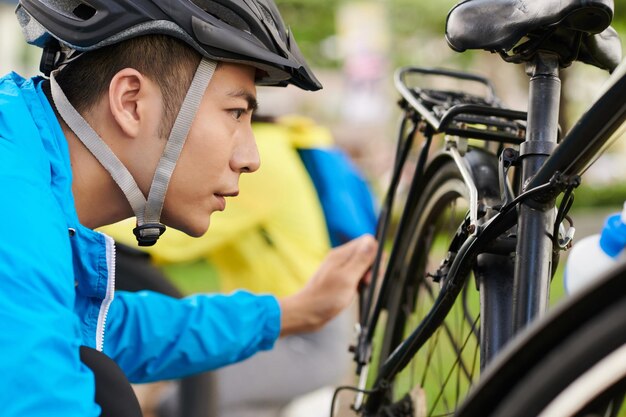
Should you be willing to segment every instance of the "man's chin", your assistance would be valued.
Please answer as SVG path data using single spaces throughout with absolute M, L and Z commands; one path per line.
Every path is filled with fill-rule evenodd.
M 186 231 L 184 232 L 191 237 L 196 238 L 198 238 L 204 235 L 208 230 L 208 224 L 207 227 L 204 228 L 200 230 L 200 229 L 195 230 L 197 229 Z
M 184 232 L 190 236 L 196 238 L 203 236 L 207 231 L 209 227 L 209 221 L 203 222 L 205 223 L 193 225 L 185 229 Z
M 207 218 L 202 221 L 198 221 L 194 222 L 190 218 L 184 219 L 188 222 L 172 222 L 171 225 L 169 223 L 168 226 L 178 230 L 192 237 L 197 238 L 203 236 L 207 231 L 209 227 L 210 219 L 207 215 Z

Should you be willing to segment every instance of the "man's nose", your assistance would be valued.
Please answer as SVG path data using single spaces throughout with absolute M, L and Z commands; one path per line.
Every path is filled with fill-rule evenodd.
M 241 138 L 241 142 L 237 148 L 232 161 L 234 171 L 250 173 L 258 170 L 260 166 L 260 156 L 254 135 L 250 129 L 250 132 L 246 134 Z

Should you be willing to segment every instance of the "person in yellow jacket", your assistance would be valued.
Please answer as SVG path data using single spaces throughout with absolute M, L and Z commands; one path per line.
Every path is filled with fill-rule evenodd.
M 287 296 L 299 291 L 319 266 L 330 248 L 366 233 L 374 234 L 376 219 L 372 196 L 364 180 L 346 156 L 334 146 L 330 131 L 305 118 L 292 115 L 276 121 L 258 121 L 253 124 L 262 163 L 257 175 L 241 177 L 239 197 L 228 202 L 228 210 L 212 216 L 211 231 L 200 238 L 194 239 L 173 230 L 162 236 L 158 245 L 142 249 L 150 254 L 153 264 L 162 268 L 179 289 L 229 292 L 241 288 L 257 293 L 269 293 L 279 296 Z M 276 417 L 293 398 L 326 385 L 336 384 L 346 372 L 351 360 L 347 350 L 351 335 L 351 319 L 349 313 L 341 315 L 318 332 L 291 336 L 279 340 L 272 351 L 263 352 L 241 363 L 216 371 L 213 390 L 216 394 L 213 405 L 205 414 L 232 417 Z M 158 280 L 153 273 L 128 270 L 129 262 L 148 262 L 147 257 L 120 257 L 118 264 L 118 283 L 124 289 L 130 280 L 135 289 L 163 286 L 167 294 L 167 284 Z M 135 245 L 131 231 L 135 224 L 127 221 L 106 228 L 105 232 L 121 243 Z M 168 417 L 180 414 L 179 396 L 170 395 L 160 410 L 160 416 Z M 189 285 L 190 272 L 206 281 L 205 286 Z M 203 415 L 192 410 L 189 415 Z M 209 275 L 218 278 L 210 282 Z

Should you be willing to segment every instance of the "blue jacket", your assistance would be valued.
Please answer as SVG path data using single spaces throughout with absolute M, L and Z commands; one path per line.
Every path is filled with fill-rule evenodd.
M 26 80 L 14 73 L 0 79 L 0 288 L 0 408 L 3 417 L 20 416 L 98 416 L 100 411 L 94 400 L 94 378 L 89 369 L 79 361 L 79 345 L 86 345 L 103 351 L 117 362 L 133 383 L 179 377 L 238 361 L 258 351 L 271 348 L 280 331 L 280 311 L 276 298 L 240 292 L 229 295 L 198 295 L 178 300 L 147 291 L 135 293 L 114 292 L 115 247 L 111 238 L 80 225 L 71 190 L 72 178 L 67 144 L 53 111 L 41 89 L 42 78 Z

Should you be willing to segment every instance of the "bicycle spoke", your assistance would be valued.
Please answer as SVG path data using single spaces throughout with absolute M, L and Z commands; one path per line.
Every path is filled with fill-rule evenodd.
M 458 404 L 460 396 L 461 373 L 461 369 L 464 369 L 465 363 L 462 358 L 462 352 L 457 353 L 457 358 L 461 358 L 459 362 L 460 366 L 456 367 L 456 381 L 455 400 L 455 404 Z M 460 320 L 460 327 L 458 335 L 462 335 L 464 326 L 464 320 Z M 458 318 L 458 313 L 457 316 Z
M 462 298 L 463 296 L 463 309 L 465 317 L 466 322 L 471 324 L 472 320 L 472 315 L 469 308 L 468 301 L 468 291 L 467 287 L 463 289 Z M 474 330 L 474 332 L 476 340 L 480 340 L 480 334 L 479 332 L 480 326 L 477 326 L 477 329 Z
M 448 412 L 450 413 L 438 414 L 430 416 L 431 417 L 444 417 L 453 416 L 454 414 L 454 412 Z
M 472 336 L 473 332 L 470 332 L 466 338 L 462 346 L 463 350 L 467 344 Z M 443 394 L 443 388 L 440 392 L 433 405 L 433 409 L 435 408 Z M 453 372 L 454 368 L 452 368 L 446 379 L 445 383 L 442 385 L 447 385 L 447 383 Z M 452 366 L 457 365 L 460 359 L 461 358 L 457 357 L 456 362 Z M 478 318 L 474 321 L 473 326 L 475 326 L 478 322 Z
M 460 348 L 456 342 L 455 338 L 446 321 L 442 322 L 442 328 L 443 328 L 450 343 L 457 357 L 461 354 Z M 424 282 L 424 287 L 428 292 L 433 301 L 435 298 L 434 293 L 432 289 L 432 284 L 428 282 Z M 461 365 L 465 374 L 468 379 L 472 377 L 471 376 L 463 362 Z M 462 334 L 461 332 L 456 334 Z
M 435 346 L 437 345 L 437 341 L 439 333 L 437 331 L 437 334 L 429 340 L 428 346 L 429 346 L 425 365 L 420 384 L 422 387 L 425 385 L 428 372 L 433 353 L 435 352 Z M 434 295 L 430 286 L 431 285 L 425 285 L 423 286 L 426 291 L 426 293 L 430 296 L 431 300 L 434 300 Z M 422 316 L 420 313 L 420 317 Z

